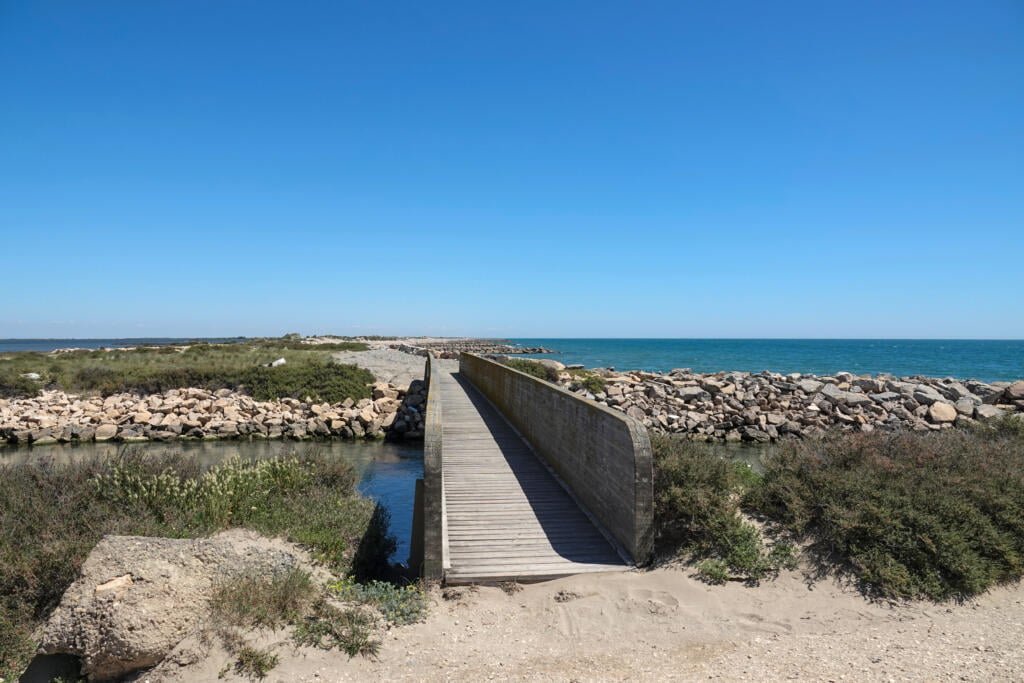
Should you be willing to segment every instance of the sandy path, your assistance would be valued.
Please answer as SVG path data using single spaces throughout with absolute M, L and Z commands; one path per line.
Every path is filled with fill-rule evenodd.
M 460 589 L 461 599 L 448 601 L 435 589 L 431 614 L 425 623 L 391 630 L 386 637 L 378 660 L 292 647 L 283 634 L 268 635 L 263 644 L 276 642 L 281 664 L 268 675 L 267 681 L 470 681 L 493 680 L 574 681 L 715 679 L 720 680 L 1021 680 L 1024 670 L 1024 587 L 1001 588 L 968 605 L 915 604 L 896 608 L 870 604 L 856 593 L 822 581 L 808 589 L 800 575 L 793 573 L 755 589 L 737 585 L 710 587 L 691 579 L 686 570 L 660 569 L 655 571 L 582 576 L 527 586 L 509 596 L 498 588 Z M 216 655 L 179 670 L 171 680 L 215 680 L 226 658 Z M 560 590 L 576 596 L 562 602 L 556 599 Z
M 373 373 L 377 380 L 391 383 L 396 386 L 406 388 L 413 379 L 423 379 L 426 358 L 387 348 L 372 348 L 366 351 L 346 351 L 333 353 L 332 357 L 338 362 L 346 364 L 353 364 L 366 369 Z

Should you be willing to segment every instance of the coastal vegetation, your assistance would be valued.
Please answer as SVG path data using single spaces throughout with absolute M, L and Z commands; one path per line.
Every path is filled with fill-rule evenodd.
M 533 359 L 513 358 L 506 357 L 499 360 L 502 364 L 540 379 L 558 385 L 563 379 L 563 373 L 568 375 L 570 384 L 576 387 L 581 387 L 593 394 L 603 392 L 606 386 L 606 380 L 595 371 L 576 367 L 559 370 L 562 364 L 555 365 L 553 361 L 549 361 Z
M 0 466 L 0 594 L 0 679 L 17 675 L 35 650 L 33 631 L 55 607 L 99 539 L 106 534 L 198 538 L 232 527 L 249 528 L 267 536 L 284 538 L 304 546 L 334 574 L 366 580 L 385 575 L 396 541 L 387 533 L 387 512 L 355 491 L 356 476 L 348 463 L 312 449 L 290 457 L 251 462 L 234 459 L 204 471 L 195 459 L 180 455 L 150 456 L 129 448 L 118 458 L 83 458 L 62 466 L 42 459 L 28 464 Z M 296 576 L 280 588 L 295 589 Z M 249 618 L 267 619 L 254 612 Z
M 807 544 L 806 551 L 821 570 L 842 569 L 848 571 L 868 595 L 886 598 L 958 599 L 977 595 L 997 584 L 1018 580 L 1024 575 L 1024 422 L 1006 418 L 968 430 L 952 430 L 934 433 L 863 434 L 789 444 L 767 460 L 764 478 L 746 495 L 746 505 L 779 523 Z
M 378 653 L 381 643 L 379 636 L 381 626 L 407 625 L 422 620 L 427 613 L 427 598 L 421 586 L 414 584 L 400 586 L 376 580 L 361 585 L 348 577 L 324 586 L 318 585 L 306 570 L 291 567 L 268 575 L 244 575 L 227 578 L 216 585 L 211 596 L 211 631 L 233 659 L 227 666 L 251 680 L 264 678 L 278 663 L 275 653 L 254 646 L 246 641 L 244 634 L 253 630 L 292 627 L 291 638 L 296 645 L 343 651 L 351 657 L 357 655 L 372 656 Z
M 310 344 L 288 339 L 262 339 L 228 344 L 197 343 L 186 346 L 159 346 L 104 350 L 81 350 L 58 353 L 19 352 L 0 355 L 0 397 L 34 396 L 43 388 L 61 389 L 68 392 L 108 395 L 123 392 L 150 394 L 172 389 L 187 388 L 244 390 L 260 401 L 288 397 L 336 402 L 349 398 L 357 399 L 369 396 L 368 385 L 374 381 L 370 372 L 354 366 L 331 362 L 330 353 L 337 351 L 362 351 L 368 346 L 357 342 Z M 286 362 L 278 367 L 268 367 L 279 358 Z
M 557 370 L 552 367 L 530 359 L 512 358 L 502 358 L 499 362 L 509 367 L 542 380 L 557 383 L 559 378 Z
M 721 583 L 730 578 L 755 583 L 776 574 L 780 569 L 795 567 L 795 555 L 792 545 L 782 539 L 768 544 L 761 529 L 743 515 L 741 504 L 745 497 L 760 485 L 759 477 L 745 464 L 726 459 L 703 444 L 663 435 L 653 435 L 655 490 L 654 506 L 658 553 L 664 557 L 683 556 L 697 563 L 699 576 L 711 583 Z
M 829 574 L 850 577 L 866 595 L 874 598 L 947 600 L 973 597 L 996 585 L 1021 579 L 1024 569 L 1024 422 L 1008 417 L 963 430 L 828 435 L 824 438 L 785 442 L 765 457 L 763 475 L 728 460 L 704 445 L 677 438 L 655 435 L 655 508 L 658 549 L 663 556 L 683 556 L 696 563 L 699 576 L 713 583 L 731 579 L 757 581 L 795 563 L 794 546 L 799 546 L 819 577 Z
M 592 394 L 596 394 L 604 392 L 607 385 L 606 381 L 603 377 L 592 370 L 577 368 L 570 368 L 565 371 L 572 377 L 573 382 Z

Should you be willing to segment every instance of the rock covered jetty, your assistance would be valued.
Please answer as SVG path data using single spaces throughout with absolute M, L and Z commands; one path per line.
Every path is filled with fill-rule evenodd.
M 549 354 L 555 351 L 542 347 L 525 347 L 513 345 L 503 340 L 469 339 L 424 339 L 393 344 L 389 344 L 390 348 L 411 354 L 425 357 L 428 353 L 433 353 L 437 358 L 446 359 L 457 359 L 461 352 L 473 353 L 480 355 L 510 355 L 533 354 Z
M 593 393 L 594 382 L 585 387 L 581 375 L 568 372 L 556 361 L 540 360 L 558 374 L 559 385 L 632 416 L 653 430 L 686 435 L 694 440 L 768 442 L 785 438 L 820 436 L 828 430 L 860 431 L 909 429 L 919 431 L 940 430 L 1006 414 L 1018 414 L 1024 420 L 1024 381 L 987 383 L 971 380 L 940 379 L 923 377 L 859 376 L 844 372 L 828 376 L 793 374 L 730 372 L 703 374 L 680 368 L 669 373 L 591 371 L 603 380 L 603 389 Z
M 0 399 L 0 441 L 40 445 L 55 443 L 116 440 L 128 442 L 150 440 L 248 438 L 286 438 L 299 440 L 318 437 L 416 439 L 423 436 L 426 389 L 422 380 L 414 380 L 406 390 L 384 383 L 373 384 L 372 397 L 332 404 L 286 398 L 270 401 L 258 401 L 246 395 L 225 389 L 212 392 L 194 388 L 173 390 L 145 396 L 124 393 L 103 397 L 81 397 L 58 391 L 45 391 L 33 398 Z

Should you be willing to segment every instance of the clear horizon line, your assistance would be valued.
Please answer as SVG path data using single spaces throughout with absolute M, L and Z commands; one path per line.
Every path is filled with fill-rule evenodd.
M 748 336 L 727 337 L 715 336 L 682 337 L 664 336 L 642 337 L 588 336 L 516 336 L 506 335 L 492 336 L 470 335 L 442 335 L 420 334 L 415 335 L 389 334 L 318 334 L 305 337 L 333 337 L 356 338 L 378 337 L 455 339 L 460 338 L 491 340 L 601 340 L 624 341 L 689 341 L 693 340 L 710 341 L 735 341 L 739 340 L 760 341 L 1015 341 L 1024 341 L 1024 338 L 1000 337 L 834 337 L 770 337 Z M 163 335 L 159 336 L 132 337 L 128 336 L 94 337 L 0 337 L 0 341 L 112 341 L 135 340 L 141 341 L 163 339 L 185 340 L 220 339 L 275 339 L 281 336 L 264 335 Z

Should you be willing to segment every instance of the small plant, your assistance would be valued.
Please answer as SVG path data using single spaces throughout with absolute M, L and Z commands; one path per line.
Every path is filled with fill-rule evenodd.
M 707 559 L 700 562 L 697 566 L 697 574 L 699 578 L 707 583 L 714 585 L 719 585 L 724 583 L 729 580 L 730 576 L 728 563 L 720 559 Z
M 420 621 L 427 615 L 427 601 L 425 593 L 419 586 L 412 584 L 401 587 L 382 581 L 373 581 L 363 584 L 357 583 L 349 577 L 331 584 L 328 589 L 340 600 L 373 606 L 379 610 L 389 624 L 406 625 Z
M 295 568 L 266 577 L 250 575 L 231 578 L 216 585 L 213 590 L 210 605 L 214 622 L 245 628 L 278 628 L 286 624 L 299 621 L 302 615 L 315 600 L 316 589 L 308 573 L 300 569 Z
M 589 374 L 581 380 L 580 383 L 586 390 L 593 394 L 604 392 L 606 385 L 605 380 L 600 376 L 592 374 Z
M 279 660 L 277 655 L 270 652 L 249 646 L 243 646 L 237 653 L 234 668 L 237 674 L 244 676 L 250 680 L 263 680 L 271 670 L 277 666 Z
M 508 595 L 514 595 L 522 590 L 522 585 L 515 581 L 505 581 L 500 583 L 499 584 L 499 588 Z
M 295 642 L 300 645 L 315 647 L 328 650 L 337 647 L 352 657 L 359 655 L 372 657 L 378 654 L 381 644 L 379 640 L 374 637 L 376 626 L 374 618 L 364 610 L 356 607 L 339 608 L 321 600 L 317 605 L 313 614 L 298 625 L 293 635 Z
M 580 597 L 577 593 L 571 591 L 567 591 L 563 589 L 557 592 L 554 597 L 554 600 L 559 603 L 564 603 L 576 599 Z

